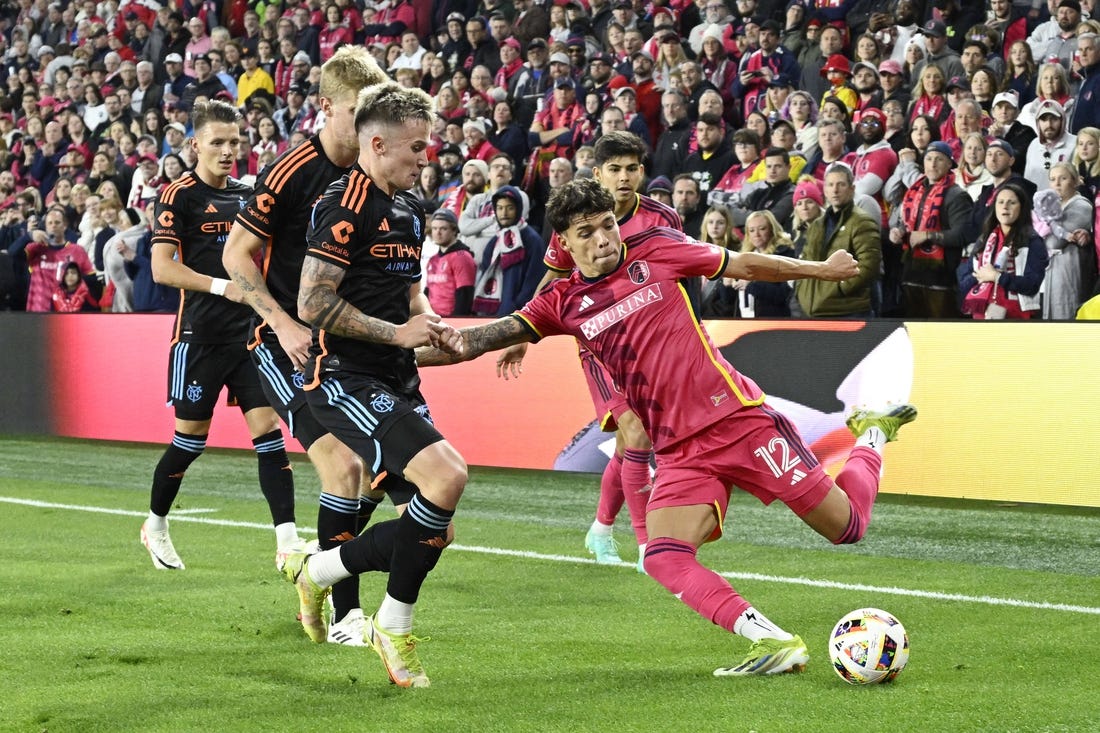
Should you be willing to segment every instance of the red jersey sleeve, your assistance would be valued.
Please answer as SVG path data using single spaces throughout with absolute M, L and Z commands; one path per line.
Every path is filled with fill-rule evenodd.
M 575 266 L 574 260 L 568 251 L 566 251 L 562 245 L 558 233 L 554 232 L 547 247 L 546 253 L 543 261 L 547 268 L 556 272 L 565 273 L 571 272 Z
M 562 303 L 562 295 L 567 285 L 565 280 L 559 280 L 543 290 L 528 302 L 524 307 L 512 314 L 536 335 L 536 342 L 542 338 L 553 335 L 568 333 L 561 319 Z

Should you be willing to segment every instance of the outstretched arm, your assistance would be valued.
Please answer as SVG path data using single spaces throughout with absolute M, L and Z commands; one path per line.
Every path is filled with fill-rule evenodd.
M 744 280 L 775 282 L 808 278 L 831 281 L 840 281 L 854 277 L 859 274 L 859 266 L 854 257 L 846 250 L 837 250 L 824 262 L 799 260 L 783 256 L 761 254 L 753 252 L 743 253 L 731 253 L 723 276 Z
M 534 340 L 534 336 L 517 318 L 507 316 L 486 324 L 462 328 L 458 332 L 462 340 L 460 349 L 456 349 L 457 353 L 452 353 L 433 347 L 416 349 L 417 366 L 439 366 L 471 360 L 487 352 Z
M 342 268 L 318 258 L 307 255 L 303 264 L 298 303 L 299 314 L 307 323 L 340 336 L 409 348 L 440 344 L 440 339 L 450 328 L 438 323 L 440 317 L 432 313 L 415 314 L 406 324 L 398 325 L 368 315 L 353 306 L 336 293 L 345 273 Z

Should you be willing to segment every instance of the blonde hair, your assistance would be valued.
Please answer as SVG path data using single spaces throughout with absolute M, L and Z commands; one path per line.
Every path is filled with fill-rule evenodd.
M 1057 89 L 1056 94 L 1063 95 L 1069 95 L 1069 82 L 1067 73 L 1064 67 L 1059 63 L 1046 63 L 1039 67 L 1036 77 L 1036 94 L 1038 98 L 1044 99 L 1041 89 L 1042 80 L 1044 76 L 1044 72 L 1049 72 L 1055 75 Z
M 718 245 L 733 251 L 737 251 L 742 247 L 742 242 L 736 235 L 734 222 L 731 213 L 726 206 L 710 207 L 704 215 L 699 241 Z M 726 229 L 721 241 L 712 241 L 705 225 L 712 215 L 717 215 L 724 219 L 726 224 Z
M 772 234 L 767 244 L 761 253 L 772 254 L 781 246 L 793 247 L 793 242 L 781 227 L 773 214 L 768 209 L 751 212 L 746 218 L 745 225 L 746 236 L 741 247 L 741 252 L 753 252 L 757 251 L 747 235 L 748 224 L 753 218 L 765 218 L 770 227 Z
M 1092 127 L 1084 127 L 1079 130 L 1077 134 L 1078 141 L 1083 136 L 1091 137 L 1100 146 L 1100 128 Z M 1087 164 L 1085 173 L 1089 178 L 1100 176 L 1100 153 L 1099 151 L 1097 157 Z M 1079 157 L 1076 144 L 1072 158 L 1072 164 L 1076 170 L 1080 170 L 1081 164 L 1085 162 Z
M 431 123 L 434 116 L 432 98 L 421 89 L 403 87 L 391 81 L 384 84 L 367 87 L 359 93 L 355 115 L 355 130 L 360 131 L 364 126 L 375 124 L 402 125 L 411 120 L 420 120 Z
M 333 100 L 349 94 L 356 95 L 365 87 L 369 87 L 388 82 L 389 78 L 366 49 L 362 46 L 345 45 L 339 48 L 321 68 L 321 75 L 319 85 L 319 96 Z
M 937 94 L 943 95 L 945 91 L 944 87 L 947 81 L 946 77 L 941 68 L 931 63 L 927 63 L 922 69 L 912 90 L 913 103 L 922 96 L 929 93 L 924 86 L 924 77 L 927 72 L 933 71 L 939 75 L 941 83 L 940 90 Z
M 1070 177 L 1075 187 L 1080 184 L 1080 176 L 1074 165 L 1067 161 L 1063 161 L 1053 165 L 1048 173 L 1048 177 L 1057 170 L 1065 170 Z

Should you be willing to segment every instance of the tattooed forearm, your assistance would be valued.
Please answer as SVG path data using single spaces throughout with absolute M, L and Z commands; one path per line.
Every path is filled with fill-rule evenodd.
M 423 367 L 448 365 L 471 360 L 487 352 L 524 342 L 532 341 L 531 333 L 525 329 L 516 318 L 506 317 L 486 324 L 459 329 L 464 341 L 464 349 L 462 355 L 455 355 L 430 346 L 420 347 L 415 350 L 417 365 Z
M 397 325 L 364 314 L 338 295 L 337 291 L 345 271 L 318 258 L 307 256 L 304 262 L 299 293 L 298 308 L 300 317 L 312 325 L 338 335 L 374 342 L 392 344 L 396 342 Z
M 532 340 L 530 334 L 517 319 L 509 316 L 486 324 L 461 329 L 465 344 L 465 358 L 471 359 L 486 352 L 503 348 L 523 342 Z
M 321 301 L 322 304 L 312 322 L 316 327 L 338 334 L 338 325 L 345 310 L 348 306 L 347 302 L 337 296 L 335 292 L 327 289 L 320 289 L 317 300 Z
M 251 271 L 241 267 L 232 266 L 227 269 L 228 274 L 241 290 L 244 296 L 245 302 L 252 307 L 255 312 L 267 319 L 276 311 L 281 310 L 274 300 L 262 279 L 258 269 L 254 265 Z
M 435 347 L 427 346 L 415 348 L 415 356 L 417 365 L 421 367 L 440 366 L 458 363 L 469 358 L 464 354 L 460 356 L 447 353 Z

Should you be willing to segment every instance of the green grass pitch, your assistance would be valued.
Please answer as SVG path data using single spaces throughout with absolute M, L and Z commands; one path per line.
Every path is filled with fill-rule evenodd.
M 189 471 L 172 518 L 172 535 L 188 570 L 157 573 L 137 540 L 160 447 L 7 437 L 0 441 L 0 611 L 5 625 L 0 659 L 0 731 L 472 731 L 734 731 L 779 732 L 1100 731 L 1100 510 L 881 497 L 866 540 L 851 547 L 830 547 L 782 506 L 764 507 L 747 495 L 734 495 L 723 539 L 704 548 L 699 555 L 776 622 L 807 639 L 812 661 L 804 674 L 750 679 L 714 678 L 710 671 L 740 659 L 749 643 L 707 623 L 631 567 L 600 567 L 589 562 L 581 545 L 598 493 L 596 476 L 474 468 L 457 519 L 458 537 L 424 587 L 415 623 L 432 688 L 406 691 L 391 686 L 372 650 L 309 644 L 295 619 L 296 595 L 273 569 L 274 540 L 249 453 L 210 450 Z M 900 618 L 911 635 L 910 664 L 893 685 L 856 688 L 843 683 L 829 667 L 825 639 L 839 616 L 859 606 L 882 607 Z M 314 526 L 317 482 L 308 463 L 296 458 L 299 525 Z M 369 613 L 384 593 L 383 576 L 363 576 L 362 597 Z M 616 532 L 627 562 L 635 558 L 624 513 Z

